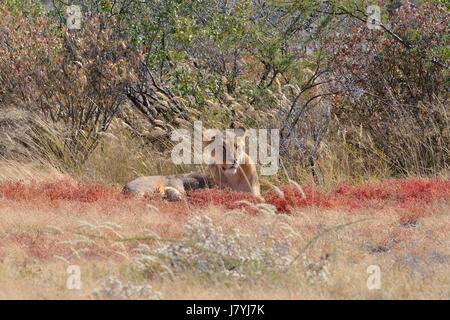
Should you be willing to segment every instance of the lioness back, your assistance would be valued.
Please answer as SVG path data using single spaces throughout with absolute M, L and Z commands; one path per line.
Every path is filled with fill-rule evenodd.
M 156 191 L 160 191 L 167 187 L 167 177 L 163 176 L 143 176 L 136 179 L 126 184 L 122 191 L 125 194 L 141 194 L 152 193 Z
M 188 173 L 190 174 L 165 176 L 146 176 L 140 177 L 130 182 L 123 188 L 122 192 L 125 194 L 129 194 L 144 195 L 158 192 L 171 200 L 178 200 L 187 191 L 212 187 L 213 185 L 212 179 L 208 175 L 201 173 Z

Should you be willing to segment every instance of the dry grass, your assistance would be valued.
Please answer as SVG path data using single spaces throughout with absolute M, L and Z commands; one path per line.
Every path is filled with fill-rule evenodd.
M 3 160 L 5 161 L 0 161 L 0 181 L 10 181 L 12 180 L 26 182 L 30 182 L 32 181 L 37 182 L 58 180 L 68 177 L 64 174 L 52 167 L 47 165 L 43 165 L 36 162 L 24 163 L 20 163 L 13 161 Z
M 380 184 L 355 187 L 322 194 L 334 200 L 339 194 L 339 205 L 330 206 L 320 202 L 292 207 L 289 214 L 275 213 L 270 206 L 250 206 L 243 197 L 214 190 L 201 194 L 193 194 L 188 202 L 167 203 L 156 197 L 144 199 L 130 198 L 120 195 L 117 187 L 71 181 L 17 183 L 9 181 L 0 183 L 0 239 L 0 298 L 77 299 L 93 298 L 232 299 L 397 299 L 450 298 L 450 257 L 449 250 L 450 212 L 449 193 L 442 193 L 440 198 L 424 187 L 437 182 L 416 180 L 388 181 Z M 66 269 L 69 264 L 81 266 L 81 290 L 68 290 Z M 381 273 L 381 290 L 369 290 L 366 285 L 368 265 L 380 265 Z M 412 184 L 421 190 L 408 193 L 421 200 L 407 207 L 400 207 L 401 191 L 410 189 Z M 385 206 L 369 200 L 364 206 L 352 207 L 353 199 L 363 194 L 368 198 L 386 198 Z M 386 195 L 386 185 L 394 185 L 398 199 Z M 414 209 L 414 219 L 404 220 L 405 211 Z M 439 190 L 448 188 L 449 180 L 440 180 Z M 238 202 L 236 207 L 226 207 L 231 198 Z M 306 201 L 312 194 L 305 188 Z

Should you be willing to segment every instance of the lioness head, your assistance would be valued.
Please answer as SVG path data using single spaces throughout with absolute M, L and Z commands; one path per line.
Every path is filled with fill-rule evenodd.
M 225 174 L 232 175 L 237 173 L 239 165 L 245 163 L 245 139 L 248 131 L 244 128 L 240 127 L 232 130 L 227 130 L 225 135 L 221 134 L 213 137 L 205 137 L 204 142 L 204 150 L 211 155 L 211 162 L 215 165 L 220 166 Z

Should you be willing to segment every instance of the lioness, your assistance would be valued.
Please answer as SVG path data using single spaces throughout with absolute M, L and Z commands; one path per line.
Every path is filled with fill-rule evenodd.
M 247 130 L 243 128 L 236 128 L 231 136 L 227 134 L 226 139 L 222 139 L 222 152 L 216 153 L 214 149 L 211 153 L 211 160 L 208 166 L 209 172 L 205 174 L 201 173 L 191 173 L 182 175 L 164 176 L 146 176 L 138 178 L 128 183 L 123 189 L 123 193 L 142 194 L 151 193 L 157 191 L 164 195 L 170 200 L 180 200 L 186 191 L 216 186 L 222 189 L 230 188 L 231 190 L 251 193 L 254 196 L 261 199 L 260 186 L 255 163 L 245 151 L 245 139 L 247 135 Z M 214 138 L 210 139 L 203 139 L 203 146 L 210 145 L 214 142 Z

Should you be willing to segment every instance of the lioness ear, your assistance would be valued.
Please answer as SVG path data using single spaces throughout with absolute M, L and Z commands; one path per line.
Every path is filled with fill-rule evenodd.
M 215 129 L 207 129 L 202 131 L 202 141 L 203 147 L 205 147 L 209 145 L 214 142 L 215 142 L 216 138 L 216 137 L 220 137 L 220 131 Z
M 205 131 L 203 131 L 202 136 L 202 147 L 204 148 L 209 145 L 209 144 L 213 142 L 213 138 L 206 134 L 205 135 Z

